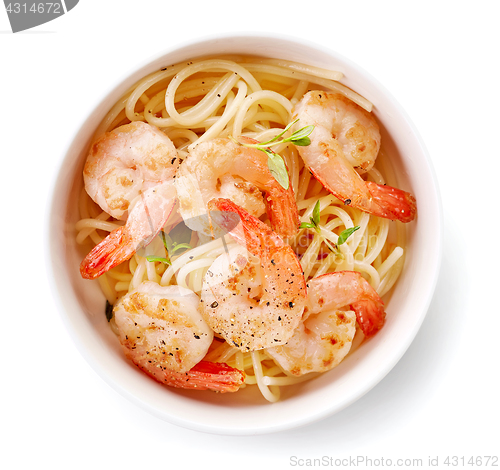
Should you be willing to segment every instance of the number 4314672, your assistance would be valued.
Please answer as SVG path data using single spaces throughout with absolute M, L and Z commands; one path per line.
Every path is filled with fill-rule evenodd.
M 59 3 L 40 2 L 32 4 L 31 6 L 25 3 L 9 3 L 6 8 L 7 12 L 16 14 L 21 13 L 27 13 L 29 12 L 39 14 L 47 13 L 51 13 L 55 14 L 60 13 L 61 4 Z
M 462 457 L 454 456 L 450 457 L 450 456 L 445 459 L 446 460 L 442 463 L 447 466 L 459 466 L 457 465 L 466 466 L 491 466 L 498 467 L 498 456 L 480 456 L 467 458 L 463 456 Z

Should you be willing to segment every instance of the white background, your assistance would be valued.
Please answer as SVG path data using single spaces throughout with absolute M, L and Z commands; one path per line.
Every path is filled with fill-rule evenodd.
M 365 456 L 374 459 L 421 458 L 427 467 L 428 457 L 500 455 L 499 320 L 498 222 L 500 106 L 499 25 L 494 1 L 325 1 L 321 8 L 312 2 L 259 0 L 247 3 L 221 0 L 178 2 L 162 0 L 83 0 L 67 15 L 23 33 L 11 34 L 6 12 L 0 8 L 0 133 L 2 222 L 1 321 L 0 456 L 3 468 L 156 468 L 288 468 L 301 459 Z M 129 403 L 99 378 L 78 353 L 63 326 L 45 279 L 43 243 L 49 185 L 72 135 L 100 95 L 137 64 L 175 44 L 215 32 L 274 31 L 324 44 L 359 64 L 389 89 L 414 121 L 432 157 L 442 195 L 445 223 L 444 258 L 436 292 L 423 327 L 405 355 L 388 376 L 363 398 L 336 415 L 308 427 L 266 436 L 237 437 L 202 434 L 165 423 Z

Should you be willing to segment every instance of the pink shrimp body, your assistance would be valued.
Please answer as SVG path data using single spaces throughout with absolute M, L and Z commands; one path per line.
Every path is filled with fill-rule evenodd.
M 308 297 L 306 310 L 303 319 L 286 345 L 266 349 L 266 353 L 270 356 L 286 370 L 297 376 L 312 372 L 324 372 L 338 365 L 350 350 L 355 333 L 356 318 L 366 336 L 372 335 L 383 325 L 385 317 L 382 301 L 365 279 L 358 272 L 342 271 L 323 275 L 308 281 Z M 349 306 L 352 310 L 344 310 Z
M 273 229 L 282 236 L 291 236 L 296 234 L 299 224 L 299 218 L 292 186 L 287 191 L 278 183 L 269 171 L 266 154 L 259 150 L 241 146 L 228 139 L 220 138 L 201 143 L 193 149 L 181 165 L 175 182 L 180 204 L 180 212 L 187 225 L 194 230 L 198 230 L 211 236 L 209 220 L 198 217 L 207 213 L 207 205 L 210 200 L 218 198 L 227 198 L 257 218 L 267 211 Z M 242 142 L 255 143 L 250 139 L 240 138 Z
M 83 278 L 94 279 L 113 267 L 130 258 L 139 248 L 148 245 L 165 224 L 176 202 L 176 195 L 173 181 L 179 162 L 176 149 L 170 140 L 160 131 L 151 125 L 140 122 L 135 122 L 120 127 L 102 136 L 92 145 L 84 169 L 85 188 L 92 199 L 105 211 L 116 218 L 126 220 L 126 224 L 112 232 L 88 254 L 81 264 L 80 269 Z
M 312 314 L 325 310 L 338 309 L 348 305 L 356 314 L 357 321 L 366 337 L 376 333 L 384 324 L 386 315 L 383 307 L 384 305 L 379 296 L 367 281 L 362 277 L 360 273 L 352 271 L 339 271 L 341 272 L 328 273 L 308 281 L 308 312 Z
M 356 316 L 353 311 L 330 310 L 326 309 L 316 314 L 311 315 L 305 320 L 301 322 L 288 342 L 284 345 L 266 349 L 266 353 L 271 357 L 285 370 L 297 376 L 312 372 L 324 372 L 333 368 L 341 362 L 350 350 L 355 333 Z
M 309 146 L 298 147 L 299 152 L 307 167 L 325 188 L 346 204 L 380 217 L 407 222 L 413 220 L 416 214 L 416 203 L 414 197 L 409 193 L 393 187 L 380 185 L 363 180 L 353 166 L 363 171 L 372 167 L 380 147 L 380 135 L 374 118 L 355 104 L 340 95 L 319 91 L 311 91 L 305 95 L 294 108 L 294 117 L 299 119 L 296 128 L 313 125 L 314 129 L 310 136 L 311 142 Z
M 202 315 L 212 329 L 219 334 L 231 345 L 243 351 L 251 351 L 286 343 L 299 323 L 303 312 L 306 299 L 306 287 L 302 269 L 291 247 L 287 244 L 265 224 L 232 202 L 226 199 L 216 199 L 209 204 L 210 210 L 216 209 L 222 212 L 211 212 L 217 216 L 219 225 L 228 228 L 230 235 L 241 245 L 246 247 L 248 251 L 259 259 L 257 264 L 248 263 L 248 259 L 238 253 L 235 263 L 229 266 L 224 261 L 223 255 L 216 259 L 206 273 L 202 293 Z M 230 216 L 235 213 L 239 215 L 240 223 L 234 227 L 234 222 Z
M 181 388 L 223 391 L 236 391 L 243 382 L 245 374 L 224 364 L 202 361 L 213 341 L 213 333 L 199 313 L 199 297 L 188 289 L 177 286 L 169 286 L 163 287 L 154 282 L 145 281 L 135 290 L 127 294 L 115 305 L 113 312 L 118 330 L 120 342 L 128 358 L 142 370 L 159 382 L 171 386 Z

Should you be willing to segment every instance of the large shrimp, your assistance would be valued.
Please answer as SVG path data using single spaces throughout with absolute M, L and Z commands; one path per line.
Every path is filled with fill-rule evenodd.
M 160 383 L 179 388 L 229 392 L 236 391 L 244 381 L 244 373 L 221 363 L 210 363 L 202 360 L 206 354 L 213 340 L 213 333 L 203 319 L 198 309 L 199 297 L 188 289 L 177 286 L 169 286 L 163 287 L 151 281 L 145 281 L 135 290 L 125 295 L 115 306 L 113 311 L 119 334 L 119 339 L 127 357 L 142 370 Z
M 79 267 L 83 278 L 94 279 L 118 264 L 130 258 L 139 248 L 148 244 L 165 224 L 176 202 L 175 188 L 173 182 L 179 163 L 176 150 L 169 138 L 156 128 L 142 122 L 135 122 L 120 127 L 100 137 L 91 147 L 84 169 L 85 188 L 92 199 L 106 212 L 117 219 L 126 220 L 126 224 L 113 231 L 87 255 Z
M 365 335 L 372 335 L 384 325 L 385 314 L 382 301 L 376 292 L 358 272 L 342 271 L 323 275 L 308 281 L 308 300 L 304 319 L 300 324 L 287 344 L 266 349 L 267 354 L 293 375 L 301 375 L 311 372 L 323 372 L 331 369 L 339 364 L 350 350 L 355 332 L 356 318 Z M 349 306 L 351 310 L 339 310 Z
M 341 95 L 318 91 L 310 91 L 294 107 L 293 118 L 299 120 L 296 126 L 314 125 L 314 129 L 310 136 L 311 142 L 310 146 L 298 147 L 299 152 L 307 167 L 325 188 L 346 204 L 380 217 L 408 222 L 414 219 L 416 212 L 416 201 L 410 193 L 392 187 L 364 181 L 352 166 L 366 171 L 373 165 L 380 147 L 380 135 L 375 119 L 368 113 Z
M 301 320 L 306 300 L 306 285 L 301 266 L 290 246 L 286 243 L 265 224 L 225 198 L 210 202 L 210 210 L 216 209 L 217 223 L 228 229 L 231 236 L 241 245 L 245 246 L 250 253 L 259 258 L 259 263 L 253 264 L 240 252 L 236 254 L 234 263 L 227 263 L 227 256 L 222 255 L 211 265 L 206 274 L 201 296 L 202 304 L 202 315 L 212 329 L 219 334 L 231 345 L 243 351 L 252 351 L 286 343 Z M 240 223 L 236 227 L 232 218 L 235 212 L 240 218 Z
M 180 212 L 187 225 L 194 230 L 201 231 L 207 235 L 211 235 L 211 227 L 207 215 L 207 206 L 209 201 L 216 198 L 228 198 L 255 217 L 261 216 L 266 210 L 274 230 L 284 236 L 294 236 L 300 224 L 292 186 L 287 191 L 277 182 L 268 169 L 266 154 L 259 150 L 241 146 L 228 139 L 220 138 L 201 143 L 195 147 L 181 165 L 175 182 L 180 205 Z M 242 137 L 240 141 L 255 142 Z

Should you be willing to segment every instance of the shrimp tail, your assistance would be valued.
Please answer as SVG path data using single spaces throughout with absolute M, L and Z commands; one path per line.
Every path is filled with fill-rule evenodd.
M 382 302 L 370 299 L 371 300 L 361 300 L 351 304 L 350 308 L 356 313 L 356 317 L 362 331 L 368 337 L 374 335 L 377 331 L 381 329 L 385 322 L 386 314 Z
M 300 223 L 300 221 L 292 186 L 290 185 L 287 191 L 282 194 L 274 194 L 279 192 L 277 191 L 270 191 L 269 197 L 265 197 L 265 201 L 269 218 L 271 225 L 276 232 L 285 237 L 289 237 L 293 236 L 297 233 Z
M 405 223 L 412 221 L 416 215 L 416 200 L 411 194 L 400 189 L 385 185 L 379 185 L 373 182 L 366 182 L 366 185 L 377 207 L 372 213 L 375 215 L 393 220 L 398 220 Z
M 356 207 L 360 210 L 374 215 L 392 220 L 398 220 L 404 223 L 407 223 L 415 219 L 416 214 L 416 201 L 413 195 L 400 189 L 385 185 L 381 185 L 368 181 L 362 181 L 366 186 L 366 196 L 353 201 L 339 191 L 336 191 L 320 173 L 309 168 L 314 177 L 321 182 L 324 187 L 335 196 L 346 204 Z
M 232 237 L 240 244 L 247 247 L 250 252 L 257 256 L 261 256 L 265 248 L 278 247 L 284 246 L 282 239 L 265 224 L 261 221 L 228 199 L 219 198 L 221 199 L 213 199 L 209 204 L 209 209 L 216 209 L 220 211 L 217 222 L 220 225 L 228 229 Z M 234 225 L 233 213 L 237 214 L 241 220 L 241 224 Z
M 136 247 L 131 242 L 128 238 L 124 225 L 111 232 L 108 236 L 92 249 L 82 262 L 80 266 L 80 270 L 81 276 L 85 279 L 94 279 L 100 276 L 107 271 L 130 258 L 135 252 Z
M 245 379 L 244 371 L 231 367 L 224 363 L 214 363 L 206 361 L 201 361 L 188 371 L 184 373 L 165 370 L 160 381 L 166 385 L 177 388 L 187 389 L 210 390 L 220 392 L 235 392 L 241 387 Z M 160 377 L 154 376 L 159 381 Z

